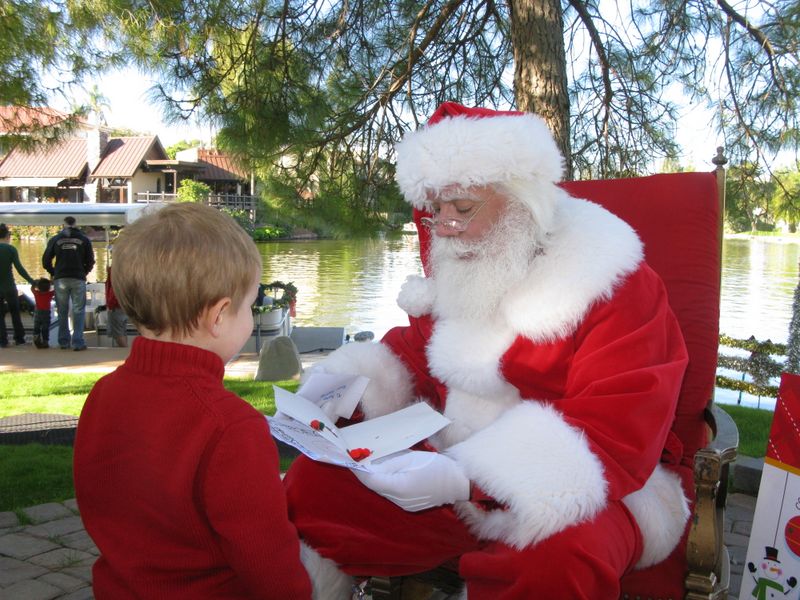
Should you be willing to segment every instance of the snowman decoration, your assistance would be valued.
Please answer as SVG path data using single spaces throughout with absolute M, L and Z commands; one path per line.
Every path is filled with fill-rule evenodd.
M 778 558 L 778 551 L 775 547 L 765 546 L 765 556 L 758 569 L 753 562 L 748 562 L 748 568 L 756 584 L 751 595 L 758 600 L 766 600 L 772 598 L 779 598 L 788 594 L 797 585 L 797 579 L 792 576 L 783 581 L 784 571 Z

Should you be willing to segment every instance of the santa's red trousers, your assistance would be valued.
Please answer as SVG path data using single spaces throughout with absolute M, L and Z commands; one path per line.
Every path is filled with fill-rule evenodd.
M 613 503 L 593 519 L 571 527 L 535 545 L 519 550 L 499 542 L 480 541 L 473 536 L 450 507 L 440 507 L 416 513 L 407 512 L 362 485 L 347 469 L 315 462 L 301 456 L 294 461 L 285 478 L 290 515 L 302 539 L 320 554 L 336 562 L 344 572 L 353 575 L 399 575 L 423 572 L 457 558 L 460 576 L 466 580 L 469 600 L 501 600 L 543 598 L 550 600 L 615 599 L 619 598 L 619 579 L 636 563 L 641 553 L 641 535 L 631 515 L 621 502 Z

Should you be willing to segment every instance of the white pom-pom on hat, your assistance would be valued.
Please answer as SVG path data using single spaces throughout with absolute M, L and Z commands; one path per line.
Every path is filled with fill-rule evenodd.
M 397 300 L 398 306 L 408 314 L 413 317 L 418 317 L 430 313 L 433 307 L 435 296 L 435 291 L 433 282 L 427 278 L 422 277 L 415 275 L 409 275 L 401 287 Z

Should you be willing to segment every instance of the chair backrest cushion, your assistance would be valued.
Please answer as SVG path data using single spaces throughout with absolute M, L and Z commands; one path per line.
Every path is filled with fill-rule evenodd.
M 662 278 L 666 286 L 671 306 L 680 324 L 689 355 L 689 362 L 682 386 L 673 430 L 682 443 L 683 465 L 692 466 L 694 453 L 708 442 L 703 411 L 712 399 L 715 382 L 719 334 L 721 243 L 720 210 L 715 173 L 666 174 L 625 179 L 576 181 L 561 184 L 571 195 L 598 203 L 627 222 L 636 230 L 644 244 L 646 261 Z

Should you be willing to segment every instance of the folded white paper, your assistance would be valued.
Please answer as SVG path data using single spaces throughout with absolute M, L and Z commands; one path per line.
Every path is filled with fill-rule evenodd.
M 275 438 L 296 448 L 314 460 L 366 471 L 370 471 L 370 464 L 376 460 L 406 449 L 432 435 L 450 423 L 448 419 L 424 403 L 418 403 L 390 414 L 338 429 L 318 405 L 320 397 L 330 392 L 324 385 L 317 387 L 305 385 L 295 394 L 274 385 L 277 412 L 275 417 L 267 417 L 272 434 Z M 323 393 L 311 399 L 305 396 L 310 390 Z

